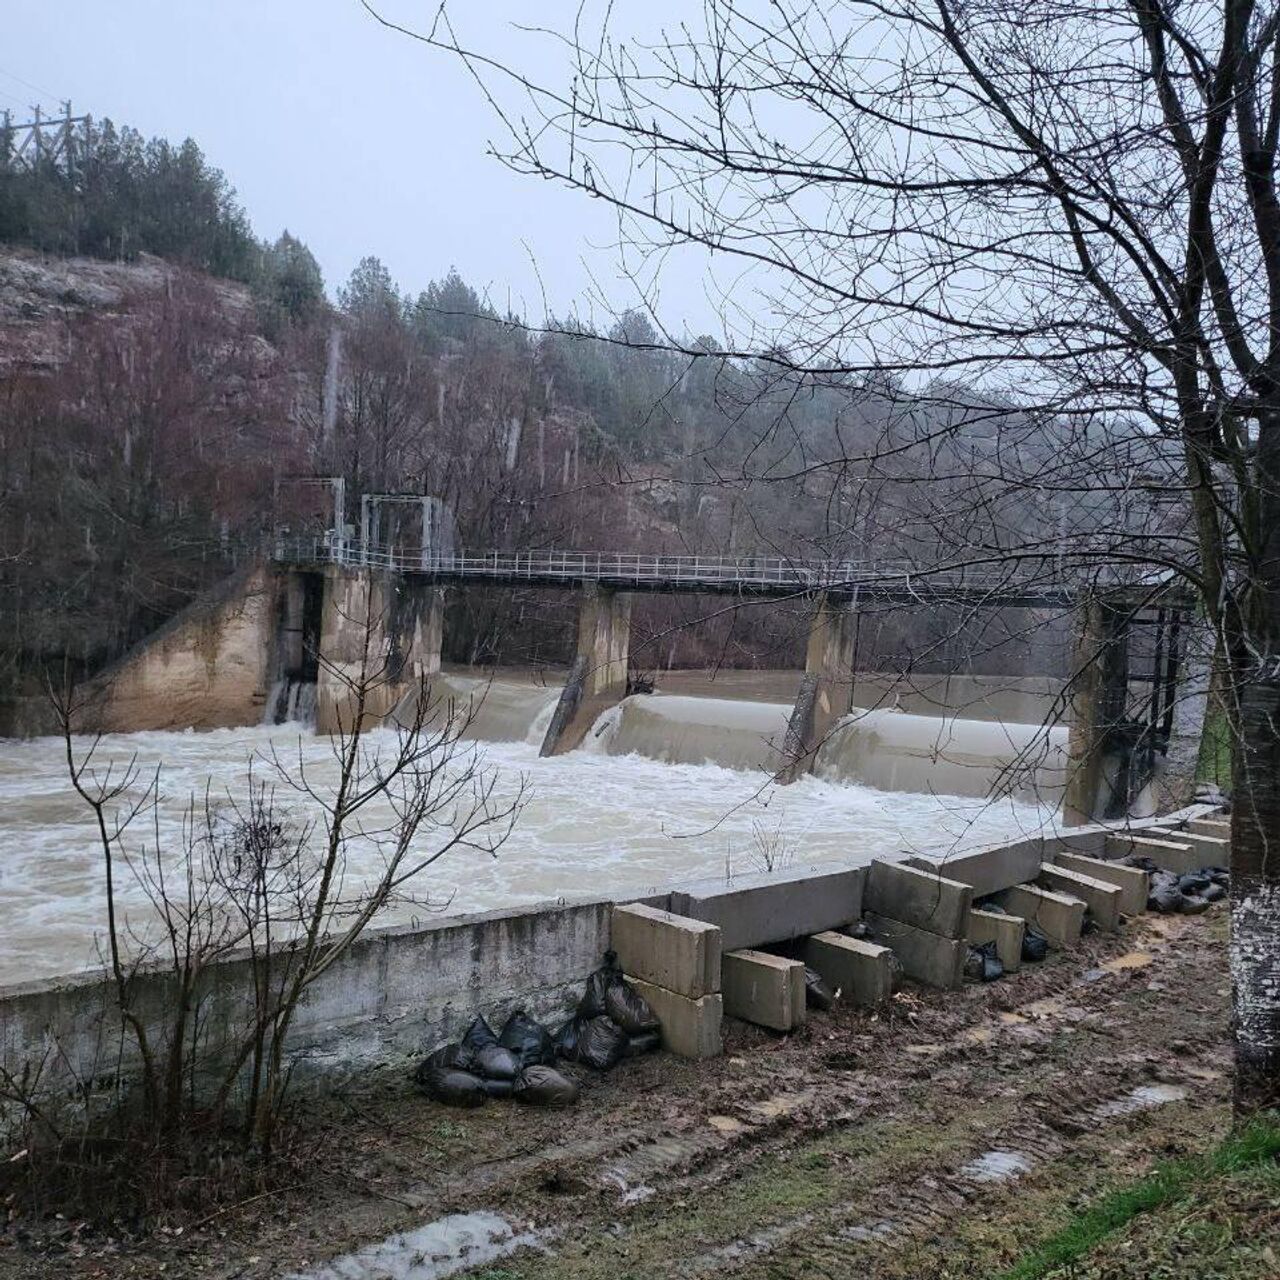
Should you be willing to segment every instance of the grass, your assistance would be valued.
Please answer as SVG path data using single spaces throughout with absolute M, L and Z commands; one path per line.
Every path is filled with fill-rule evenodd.
M 1004 1280 L 1046 1280 L 1067 1270 L 1066 1274 L 1155 1275 L 1153 1262 L 1129 1258 L 1143 1270 L 1102 1269 L 1095 1272 L 1072 1269 L 1139 1216 L 1178 1208 L 1178 1213 L 1167 1213 L 1144 1234 L 1143 1245 L 1177 1243 L 1180 1254 L 1210 1246 L 1231 1220 L 1234 1201 L 1251 1201 L 1249 1216 L 1257 1220 L 1258 1199 L 1269 1200 L 1280 1213 L 1280 1170 L 1275 1167 L 1280 1151 L 1280 1117 L 1269 1115 L 1229 1138 L 1207 1155 L 1160 1165 L 1147 1177 L 1105 1195 L 1000 1278 Z M 1188 1275 L 1201 1275 L 1200 1264 L 1193 1261 Z M 1224 1275 L 1257 1273 L 1224 1271 Z M 1127 1242 L 1132 1255 L 1134 1241 Z M 1198 1212 L 1207 1205 L 1211 1212 Z

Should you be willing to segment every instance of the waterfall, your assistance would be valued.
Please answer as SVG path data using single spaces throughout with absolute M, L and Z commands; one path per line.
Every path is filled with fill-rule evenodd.
M 326 441 L 331 439 L 335 428 L 337 415 L 338 382 L 341 350 L 341 329 L 335 324 L 330 331 L 328 342 L 326 371 L 323 386 L 322 413 L 322 438 Z
M 466 739 L 493 742 L 523 742 L 540 747 L 560 696 L 561 687 L 517 680 L 492 680 L 450 672 L 442 672 L 430 678 L 429 697 L 433 705 L 452 704 L 455 714 L 467 720 L 461 736 Z M 417 692 L 407 695 L 394 714 L 398 719 L 416 705 Z
M 316 707 L 316 680 L 297 677 L 287 677 L 274 683 L 264 707 L 263 724 L 272 725 L 291 723 L 314 726 Z
M 1010 779 L 1015 797 L 1057 804 L 1066 781 L 1067 728 L 960 718 L 950 714 L 918 715 L 883 709 L 854 711 L 836 726 L 818 753 L 814 773 L 831 782 L 863 784 L 883 791 L 984 797 Z M 790 706 L 779 703 L 659 694 L 629 697 L 601 714 L 584 742 L 583 751 L 614 756 L 636 754 L 671 764 L 713 764 L 740 770 L 772 771 L 779 766 Z
M 888 791 L 982 797 L 1010 786 L 1014 796 L 1054 805 L 1060 801 L 1066 778 L 1068 729 L 1059 725 L 1046 730 L 1042 725 L 970 719 L 949 715 L 916 715 L 889 709 L 856 710 L 837 724 L 819 751 L 814 772 L 828 780 L 857 783 Z
M 672 764 L 713 764 L 735 769 L 776 769 L 781 761 L 778 751 L 784 737 L 790 710 L 786 704 L 717 698 L 656 694 L 631 696 L 602 714 L 588 734 L 584 748 L 596 753 L 616 756 L 637 754 Z

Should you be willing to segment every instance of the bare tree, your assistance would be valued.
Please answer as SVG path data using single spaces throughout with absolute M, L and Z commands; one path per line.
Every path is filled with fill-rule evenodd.
M 651 38 L 627 38 L 613 7 L 583 8 L 571 30 L 547 34 L 564 73 L 536 76 L 466 40 L 443 6 L 429 30 L 407 33 L 467 61 L 505 132 L 494 150 L 516 170 L 575 188 L 617 209 L 623 251 L 702 251 L 739 269 L 738 336 L 725 352 L 824 379 L 895 379 L 901 398 L 961 407 L 964 422 L 995 396 L 1037 421 L 1087 468 L 1098 438 L 1121 428 L 1139 445 L 1176 449 L 1190 521 L 1184 534 L 1141 524 L 1112 524 L 1109 537 L 1081 538 L 1078 526 L 1012 530 L 1001 517 L 1001 494 L 1038 485 L 1071 497 L 1130 485 L 1113 473 L 1063 472 L 1054 460 L 999 457 L 982 482 L 950 487 L 948 526 L 963 507 L 966 525 L 936 566 L 1003 564 L 1061 573 L 1127 565 L 1130 581 L 1186 583 L 1218 640 L 1218 695 L 1231 732 L 1234 786 L 1232 948 L 1237 1053 L 1236 1098 L 1241 1111 L 1280 1102 L 1280 864 L 1270 853 L 1280 819 L 1280 212 L 1275 173 L 1280 133 L 1280 4 L 1255 0 L 1018 5 L 1008 0 L 842 0 L 705 0 L 698 20 Z M 958 429 L 945 415 L 902 445 L 925 450 Z M 875 459 L 838 450 L 814 467 L 870 466 Z M 757 319 L 766 302 L 781 323 L 763 334 Z M 696 361 L 697 345 L 668 340 Z M 978 393 L 955 394 L 956 378 Z
M 71 783 L 94 817 L 105 880 L 104 942 L 116 1011 L 136 1053 L 148 1127 L 160 1135 L 184 1125 L 196 1103 L 219 1116 L 238 1106 L 244 1133 L 256 1150 L 269 1155 L 288 1080 L 288 1039 L 300 1002 L 389 905 L 422 899 L 424 873 L 442 858 L 464 850 L 495 856 L 523 806 L 523 782 L 500 795 L 497 774 L 463 737 L 472 709 L 434 700 L 425 684 L 402 699 L 394 720 L 382 729 L 371 711 L 384 705 L 392 673 L 376 641 L 377 619 L 352 619 L 365 628 L 360 660 L 350 668 L 320 662 L 344 694 L 337 731 L 330 740 L 333 772 L 318 770 L 298 744 L 297 754 L 272 749 L 265 761 L 250 764 L 244 796 L 196 796 L 188 803 L 180 848 L 168 847 L 156 816 L 163 767 L 144 774 L 134 756 L 120 763 L 104 758 L 101 738 L 80 739 L 73 731 L 86 708 L 71 694 L 57 698 Z M 221 1008 L 234 1024 L 217 1030 L 197 1026 L 202 1007 L 214 998 L 208 979 L 212 964 L 243 960 L 250 986 L 246 1016 Z M 162 1019 L 145 987 L 158 973 L 167 984 Z M 146 911 L 126 910 L 124 888 L 139 889 Z M 152 818 L 150 835 L 136 834 Z

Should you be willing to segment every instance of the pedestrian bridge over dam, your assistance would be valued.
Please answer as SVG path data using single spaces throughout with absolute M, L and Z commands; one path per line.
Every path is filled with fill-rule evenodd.
M 1049 557 L 921 567 L 758 555 L 729 557 L 537 550 L 470 552 L 329 538 L 278 540 L 270 555 L 198 601 L 96 680 L 88 728 L 114 731 L 243 725 L 275 719 L 299 689 L 314 699 L 316 730 L 330 733 L 351 720 L 353 682 L 374 654 L 384 670 L 365 714 L 383 719 L 441 669 L 446 593 L 479 586 L 568 590 L 578 595 L 577 643 L 573 664 L 541 742 L 541 755 L 559 755 L 578 747 L 602 713 L 627 697 L 632 596 L 643 593 L 684 593 L 803 602 L 809 617 L 804 669 L 773 771 L 778 782 L 790 782 L 810 770 L 825 739 L 853 707 L 856 619 L 862 606 L 996 608 L 1068 611 L 1078 627 L 1077 680 L 1052 719 L 1071 725 L 1066 810 L 1088 820 L 1099 811 L 1108 768 L 1113 805 L 1117 745 L 1149 768 L 1172 721 L 1179 670 L 1179 621 L 1186 602 L 1159 585 L 1064 578 Z M 1148 622 L 1159 630 L 1144 670 L 1130 660 L 1130 637 Z

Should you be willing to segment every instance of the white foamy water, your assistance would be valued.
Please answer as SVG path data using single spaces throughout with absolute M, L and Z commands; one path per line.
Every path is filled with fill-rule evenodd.
M 981 845 L 1041 828 L 1050 812 L 1031 803 L 889 792 L 813 775 L 785 788 L 773 787 L 762 772 L 704 763 L 666 763 L 643 756 L 580 751 L 544 760 L 537 755 L 537 725 L 526 725 L 517 740 L 477 743 L 486 764 L 498 771 L 497 799 L 511 798 L 524 780 L 527 802 L 511 838 L 495 856 L 457 850 L 428 870 L 416 885 L 417 895 L 430 894 L 433 906 L 398 904 L 379 920 L 389 924 L 556 899 L 664 891 L 693 879 L 864 862 L 875 856 Z M 0 742 L 0 984 L 65 973 L 96 964 L 104 898 L 103 870 L 90 814 L 69 787 L 60 739 Z M 209 790 L 216 804 L 245 796 L 248 761 L 258 758 L 254 776 L 265 777 L 262 758 L 274 747 L 302 761 L 321 785 L 337 777 L 330 741 L 294 724 L 199 732 L 124 734 L 102 740 L 101 761 L 135 758 L 144 770 L 163 765 L 158 825 L 161 848 L 180 850 L 183 814 L 191 796 Z M 145 921 L 148 907 L 126 874 L 120 892 L 134 922 Z M 347 884 L 371 873 L 377 855 L 371 847 L 353 850 Z M 542 720 L 555 691 L 529 696 L 526 714 Z M 369 741 L 389 743 L 392 731 L 379 731 Z M 150 826 L 136 835 L 154 840 Z

